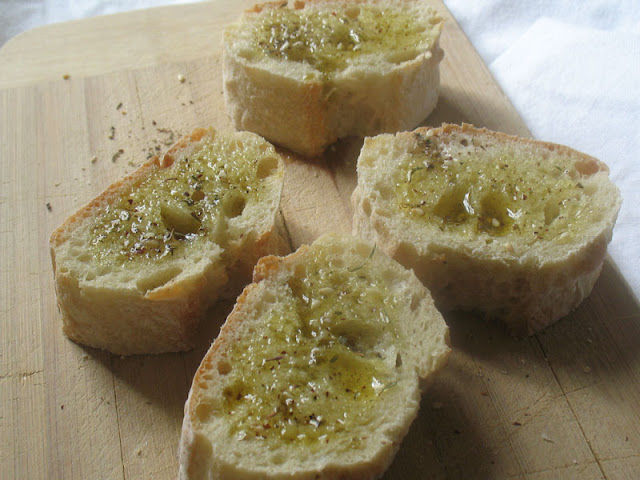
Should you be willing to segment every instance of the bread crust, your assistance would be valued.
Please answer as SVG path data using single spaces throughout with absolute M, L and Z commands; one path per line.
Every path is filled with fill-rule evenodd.
M 397 149 L 395 161 L 392 154 L 377 162 L 363 163 L 363 157 L 367 155 L 367 142 L 358 162 L 358 184 L 352 195 L 354 214 L 354 234 L 374 239 L 382 249 L 405 266 L 412 268 L 429 289 L 442 310 L 460 309 L 477 311 L 502 320 L 514 336 L 532 335 L 547 327 L 573 310 L 589 295 L 600 273 L 621 201 L 618 190 L 608 178 L 608 167 L 601 161 L 565 146 L 507 135 L 468 125 L 444 125 L 439 128 L 422 128 L 392 136 L 378 137 L 375 148 Z M 412 140 L 412 135 L 428 136 L 447 145 L 464 137 L 469 142 L 475 141 L 489 151 L 507 145 L 526 153 L 535 152 L 550 158 L 566 157 L 576 166 L 571 174 L 591 182 L 588 186 L 602 215 L 575 234 L 576 240 L 563 243 L 541 240 L 524 246 L 509 237 L 507 241 L 481 233 L 472 238 L 462 238 L 430 226 L 419 227 L 393 205 L 393 199 L 381 199 L 380 188 L 384 174 L 389 175 L 389 162 L 397 162 Z M 483 158 L 484 152 L 479 146 L 476 151 L 478 158 Z
M 68 218 L 49 238 L 58 306 L 62 318 L 64 334 L 73 341 L 122 355 L 182 351 L 193 347 L 198 324 L 206 309 L 219 298 L 235 294 L 250 278 L 250 269 L 261 255 L 287 251 L 286 244 L 275 228 L 276 217 L 283 181 L 283 163 L 269 144 L 273 156 L 278 158 L 278 165 L 269 185 L 264 204 L 256 208 L 254 213 L 264 217 L 255 220 L 255 225 L 232 227 L 238 229 L 245 228 L 244 235 L 223 247 L 213 241 L 205 243 L 199 251 L 186 251 L 186 257 L 132 271 L 130 281 L 122 281 L 128 267 L 115 268 L 113 275 L 96 273 L 101 268 L 94 265 L 87 248 L 90 243 L 89 225 L 110 205 L 119 200 L 122 196 L 161 169 L 171 168 L 175 161 L 196 151 L 204 140 L 221 134 L 212 129 L 197 129 L 179 141 L 161 157 L 153 157 L 132 173 L 111 185 L 101 194 Z M 264 142 L 252 133 L 232 133 L 242 140 Z
M 420 0 L 405 2 L 392 0 L 347 2 L 343 0 L 309 0 L 292 2 L 275 2 L 257 5 L 245 12 L 238 23 L 229 26 L 225 32 L 223 51 L 223 80 L 225 101 L 230 118 L 236 128 L 255 132 L 275 143 L 308 157 L 318 156 L 339 138 L 350 136 L 365 136 L 414 128 L 430 114 L 437 102 L 439 85 L 439 64 L 444 56 L 437 39 L 431 47 L 404 61 L 388 62 L 380 56 L 362 65 L 353 65 L 335 73 L 329 80 L 307 64 L 284 60 L 248 58 L 241 50 L 249 48 L 239 41 L 241 29 L 248 29 L 257 16 L 266 10 L 280 8 L 302 9 L 309 8 L 326 9 L 333 8 L 343 10 L 357 4 L 379 4 L 398 9 L 412 8 L 420 12 L 422 23 L 440 33 L 440 18 L 433 12 L 428 17 L 429 6 Z
M 251 447 L 224 433 L 225 411 L 220 409 L 219 400 L 225 387 L 225 376 L 234 368 L 238 367 L 229 351 L 234 344 L 241 343 L 243 350 L 259 340 L 253 326 L 261 321 L 257 313 L 264 302 L 272 302 L 278 285 L 284 284 L 298 266 L 304 264 L 311 251 L 319 245 L 334 248 L 334 258 L 343 258 L 347 249 L 370 252 L 372 246 L 345 235 L 327 234 L 309 246 L 302 246 L 295 252 L 285 257 L 268 256 L 261 259 L 255 268 L 253 283 L 246 287 L 197 371 L 186 403 L 180 446 L 180 479 L 223 479 L 227 478 L 266 479 L 368 479 L 379 478 L 391 463 L 418 410 L 421 390 L 429 379 L 446 364 L 449 351 L 448 329 L 428 293 L 414 275 L 380 253 L 375 256 L 381 270 L 389 273 L 390 288 L 399 296 L 403 294 L 407 305 L 403 312 L 413 312 L 415 317 L 402 318 L 400 335 L 409 345 L 402 351 L 403 366 L 413 372 L 415 384 L 405 392 L 407 396 L 387 410 L 397 412 L 393 420 L 376 427 L 364 427 L 374 439 L 360 450 L 346 454 L 310 454 L 306 460 L 296 460 L 308 447 L 304 443 L 278 447 L 286 451 L 284 464 L 271 464 L 261 456 L 269 454 L 261 448 Z M 253 338 L 247 338 L 247 332 L 253 332 Z

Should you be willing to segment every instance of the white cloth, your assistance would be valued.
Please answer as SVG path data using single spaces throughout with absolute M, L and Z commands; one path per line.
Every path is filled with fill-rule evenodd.
M 85 18 L 93 16 L 101 15 L 165 5 L 190 3 L 190 0 L 0 0 L 0 47 L 10 39 L 20 33 L 41 25 Z
M 640 3 L 636 0 L 617 1 L 601 0 L 526 0 L 515 2 L 511 0 L 444 0 L 451 12 L 485 61 L 495 78 L 520 114 L 535 138 L 568 145 L 598 158 L 608 164 L 611 170 L 611 177 L 621 190 L 623 203 L 609 248 L 611 255 L 636 297 L 640 299 L 640 162 L 640 147 Z
M 495 78 L 520 114 L 535 138 L 565 144 L 601 159 L 610 166 L 612 180 L 621 188 L 623 203 L 609 251 L 635 295 L 640 300 L 640 185 L 640 166 L 637 159 L 640 142 L 640 3 L 636 0 L 521 0 L 443 0 L 491 70 Z M 0 45 L 18 33 L 42 24 L 147 7 L 181 3 L 186 0 L 3 0 L 0 21 Z

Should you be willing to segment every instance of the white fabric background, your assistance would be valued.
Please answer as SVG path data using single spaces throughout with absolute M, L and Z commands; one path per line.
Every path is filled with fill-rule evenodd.
M 609 250 L 611 255 L 638 299 L 640 295 L 640 198 L 640 170 L 638 163 L 640 144 L 640 3 L 636 0 L 519 0 L 443 0 L 489 67 L 494 76 L 523 118 L 535 138 L 565 144 L 601 159 L 610 166 L 612 178 L 622 191 L 623 205 Z M 0 46 L 16 34 L 42 24 L 161 5 L 186 3 L 186 0 L 0 0 Z

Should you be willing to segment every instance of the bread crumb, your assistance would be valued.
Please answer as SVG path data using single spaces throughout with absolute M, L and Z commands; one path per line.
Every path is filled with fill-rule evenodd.
M 47 201 L 46 206 L 47 210 L 50 212 L 52 211 L 52 207 L 50 203 L 48 202 Z
M 112 157 L 112 162 L 115 163 L 118 159 L 124 152 L 124 150 L 123 149 L 119 149 Z
M 65 80 L 66 80 L 70 79 L 70 75 L 68 74 L 63 74 L 62 78 Z
M 552 439 L 545 433 L 544 432 L 541 436 L 542 440 L 549 443 L 554 443 Z
M 179 82 L 181 83 L 185 83 L 186 79 L 184 75 L 180 74 L 177 77 Z
M 92 165 L 93 164 L 97 162 L 97 156 L 93 156 L 90 161 L 91 161 Z

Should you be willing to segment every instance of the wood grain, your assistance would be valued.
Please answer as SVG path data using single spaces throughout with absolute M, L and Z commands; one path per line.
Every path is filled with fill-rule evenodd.
M 102 479 L 175 478 L 182 410 L 194 371 L 232 306 L 231 302 L 216 304 L 202 329 L 199 346 L 190 353 L 122 358 L 74 344 L 63 337 L 56 306 L 47 237 L 67 216 L 156 151 L 199 125 L 230 129 L 221 94 L 220 28 L 237 16 L 243 4 L 219 1 L 129 13 L 39 28 L 11 40 L 0 52 L 0 266 L 2 301 L 0 315 L 0 478 Z M 573 313 L 538 336 L 514 341 L 497 325 L 463 314 L 447 315 L 454 351 L 450 362 L 424 398 L 420 412 L 385 479 L 430 478 L 624 479 L 640 477 L 640 308 L 609 258 L 591 296 Z M 345 138 L 314 163 L 288 156 L 281 212 L 293 248 L 329 230 L 349 232 L 351 228 L 350 196 L 356 181 L 355 162 L 362 140 Z M 526 127 L 441 2 L 432 1 L 448 20 L 443 35 L 442 93 L 437 108 L 426 123 L 465 122 L 527 136 Z

